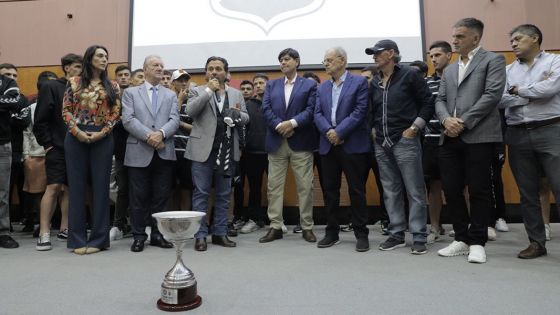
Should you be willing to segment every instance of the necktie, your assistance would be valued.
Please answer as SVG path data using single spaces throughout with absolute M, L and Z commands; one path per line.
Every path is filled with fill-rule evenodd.
M 153 113 L 155 114 L 157 111 L 157 88 L 155 87 L 153 87 L 151 88 L 152 92 L 152 105 Z

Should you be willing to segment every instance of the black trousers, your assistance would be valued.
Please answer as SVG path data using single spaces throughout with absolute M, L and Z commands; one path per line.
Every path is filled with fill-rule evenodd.
M 152 229 L 151 235 L 156 235 L 159 233 L 156 222 L 151 216 L 154 213 L 162 212 L 166 210 L 172 187 L 173 161 L 161 159 L 156 150 L 150 163 L 147 167 L 128 167 L 129 191 L 129 204 L 131 213 L 132 229 L 133 236 L 135 240 L 147 240 L 147 235 L 144 228 L 149 225 Z
M 109 233 L 110 217 L 109 194 L 110 175 L 114 145 L 112 134 L 94 143 L 89 144 L 81 142 L 69 132 L 65 138 L 64 146 L 69 187 L 69 202 L 68 225 L 69 231 L 67 247 L 73 249 L 87 246 L 102 249 L 109 247 Z M 91 217 L 91 235 L 87 238 L 87 215 L 85 207 L 87 189 L 91 183 L 92 202 Z M 83 131 L 99 131 L 102 127 L 90 126 L 79 126 Z
M 351 220 L 356 238 L 362 238 L 367 237 L 369 231 L 366 226 L 368 218 L 365 191 L 365 186 L 367 179 L 370 166 L 370 153 L 356 154 L 349 154 L 345 152 L 343 148 L 339 146 L 335 146 L 325 155 L 321 156 L 325 206 L 327 213 L 327 221 L 326 234 L 338 234 L 340 228 L 339 223 L 339 213 L 341 178 L 343 172 L 346 177 L 348 185 L 348 189 L 352 207 L 351 212 Z
M 491 169 L 492 187 L 493 207 L 490 214 L 488 227 L 495 227 L 497 219 L 501 218 L 505 218 L 506 207 L 505 202 L 504 189 L 502 177 L 502 170 L 505 163 L 505 145 L 502 143 L 497 143 L 496 145 L 494 157 L 492 161 Z
M 560 178 L 557 173 L 560 168 L 560 123 L 557 123 L 528 130 L 521 128 L 508 127 L 506 134 L 510 166 L 520 192 L 522 213 L 525 227 L 529 240 L 545 247 L 545 228 L 542 216 L 539 194 L 540 181 L 543 175 L 542 170 L 548 180 L 557 202 L 560 202 Z
M 266 209 L 261 205 L 262 193 L 261 194 L 263 179 L 263 174 L 268 171 L 268 154 L 264 153 L 261 154 L 257 153 L 244 153 L 242 157 L 241 164 L 248 181 L 249 187 L 249 197 L 247 210 L 243 212 L 243 217 L 250 219 L 256 222 L 263 222 L 267 218 Z
M 129 206 L 128 171 L 128 167 L 124 165 L 124 161 L 116 159 L 115 158 L 116 180 L 118 189 L 117 196 L 115 206 L 114 221 L 113 226 L 119 227 L 123 232 L 127 223 L 127 219 L 130 215 Z
M 454 138 L 447 137 L 439 152 L 439 156 L 442 184 L 447 203 L 447 208 L 451 216 L 455 233 L 455 240 L 464 242 L 470 245 L 480 245 L 484 246 L 487 241 L 487 231 L 490 213 L 494 207 L 492 194 L 491 173 L 491 166 L 495 150 L 495 143 L 483 143 L 467 144 L 458 137 Z M 465 185 L 469 187 L 470 215 L 465 201 L 464 190 Z

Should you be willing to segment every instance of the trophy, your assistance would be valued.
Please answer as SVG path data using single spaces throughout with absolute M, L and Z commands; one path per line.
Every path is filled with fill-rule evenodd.
M 157 306 L 160 310 L 167 311 L 185 311 L 196 308 L 201 305 L 202 301 L 201 297 L 197 294 L 197 282 L 192 272 L 184 264 L 181 256 L 183 248 L 188 239 L 193 237 L 195 233 L 199 230 L 201 220 L 206 214 L 202 212 L 190 211 L 171 211 L 156 213 L 152 215 L 157 221 L 158 228 L 166 240 L 174 244 L 176 251 L 177 259 L 175 264 L 165 275 L 161 288 L 161 297 L 157 302 Z

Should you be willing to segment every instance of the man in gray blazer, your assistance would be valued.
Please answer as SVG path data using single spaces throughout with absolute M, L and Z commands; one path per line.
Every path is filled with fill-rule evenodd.
M 239 161 L 240 156 L 238 126 L 245 125 L 249 120 L 243 97 L 240 91 L 225 85 L 226 76 L 228 72 L 228 64 L 226 59 L 216 56 L 208 58 L 205 67 L 207 84 L 196 88 L 192 90 L 188 100 L 186 114 L 193 119 L 193 126 L 184 156 L 192 161 L 192 173 L 194 189 L 192 200 L 192 209 L 196 211 L 207 212 L 209 195 L 213 185 L 215 193 L 215 198 L 213 214 L 212 243 L 226 247 L 235 247 L 236 243 L 227 239 L 227 214 L 229 208 L 234 161 Z M 195 248 L 198 252 L 207 250 L 206 236 L 209 234 L 207 220 L 203 220 L 200 229 L 196 234 Z
M 179 117 L 176 94 L 159 84 L 162 78 L 164 66 L 161 57 L 152 55 L 147 57 L 144 62 L 145 83 L 141 85 L 125 89 L 122 98 L 122 119 L 124 128 L 129 132 L 126 147 L 124 165 L 128 167 L 131 217 L 134 240 L 130 251 L 137 252 L 142 252 L 147 237 L 145 226 L 151 225 L 150 245 L 158 246 L 164 248 L 171 248 L 172 244 L 166 241 L 159 232 L 151 214 L 164 211 L 170 193 L 173 168 L 172 161 L 176 160 L 173 142 L 173 135 L 179 127 Z
M 455 24 L 453 30 L 453 46 L 460 55 L 459 61 L 448 66 L 444 71 L 436 103 L 436 114 L 445 128 L 443 141 L 439 158 L 443 188 L 447 202 L 447 207 L 451 212 L 456 239 L 448 246 L 437 253 L 441 256 L 469 255 L 468 261 L 474 263 L 483 263 L 487 261 L 484 246 L 488 238 L 489 211 L 494 207 L 491 192 L 491 165 L 496 143 L 502 141 L 501 121 L 497 107 L 505 86 L 505 60 L 503 56 L 481 49 L 480 44 L 484 26 L 482 22 L 473 18 L 465 18 Z M 468 185 L 470 202 L 470 215 L 467 207 L 464 194 L 464 186 Z

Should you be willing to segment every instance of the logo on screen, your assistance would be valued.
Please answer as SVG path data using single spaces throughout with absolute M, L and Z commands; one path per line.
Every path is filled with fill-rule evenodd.
M 313 13 L 321 8 L 326 0 L 269 0 L 265 1 L 261 0 L 210 0 L 211 7 L 216 14 L 228 18 L 245 21 L 253 24 L 259 27 L 267 36 L 273 28 L 281 23 L 294 18 L 304 16 Z

